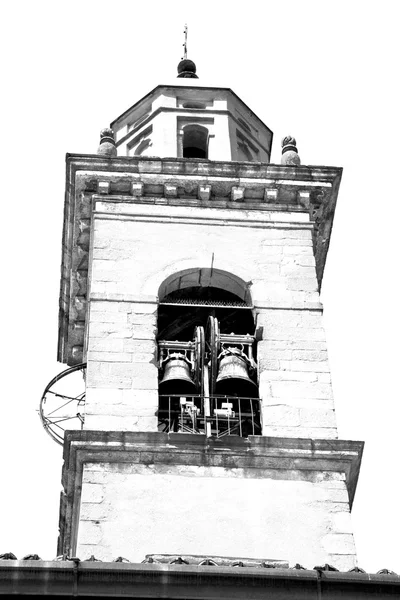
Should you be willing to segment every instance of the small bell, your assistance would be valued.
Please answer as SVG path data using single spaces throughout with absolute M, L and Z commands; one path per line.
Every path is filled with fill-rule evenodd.
M 223 395 L 241 397 L 255 398 L 258 396 L 256 384 L 250 378 L 248 372 L 248 360 L 242 352 L 236 348 L 229 348 L 223 351 L 219 364 L 219 369 L 216 384 L 216 393 Z
M 186 395 L 196 393 L 196 387 L 194 382 L 190 376 L 190 365 L 184 354 L 180 353 L 171 353 L 165 364 L 163 380 L 162 378 L 159 388 L 162 395 Z

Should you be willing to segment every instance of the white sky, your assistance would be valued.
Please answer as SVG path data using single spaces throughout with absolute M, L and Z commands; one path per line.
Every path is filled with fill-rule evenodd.
M 56 554 L 62 451 L 42 429 L 36 410 L 46 383 L 65 366 L 56 363 L 58 300 L 66 153 L 95 153 L 100 130 L 158 84 L 173 82 L 182 50 L 184 22 L 189 24 L 188 54 L 196 63 L 202 83 L 230 87 L 274 132 L 272 162 L 280 162 L 280 139 L 289 133 L 295 136 L 303 164 L 343 166 L 344 170 L 323 286 L 323 302 L 340 437 L 367 442 L 353 512 L 353 522 L 360 566 L 371 573 L 385 567 L 400 573 L 399 538 L 399 354 L 398 247 L 399 197 L 397 178 L 399 159 L 399 3 L 358 1 L 204 1 L 200 2 L 117 0 L 13 1 L 1 5 L 2 106 L 1 165 L 2 253 L 2 391 L 0 455 L 0 553 L 12 551 L 20 558 L 29 552 L 51 560 Z

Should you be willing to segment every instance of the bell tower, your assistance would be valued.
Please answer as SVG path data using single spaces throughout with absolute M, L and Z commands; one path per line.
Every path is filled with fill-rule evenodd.
M 319 293 L 341 176 L 341 168 L 301 165 L 294 138 L 284 138 L 281 164 L 270 164 L 272 132 L 232 90 L 200 86 L 194 63 L 186 58 L 179 64 L 177 83 L 156 87 L 103 130 L 97 155 L 67 155 L 66 186 L 60 302 L 59 361 L 86 373 L 76 429 L 65 431 L 63 482 L 60 516 L 59 554 L 84 557 L 92 555 L 107 562 L 120 555 L 138 563 L 148 555 L 227 557 L 283 564 L 302 562 L 308 568 L 327 562 L 341 569 L 350 569 L 357 563 L 350 518 L 363 444 L 338 438 Z M 54 428 L 51 415 L 44 416 L 47 428 Z

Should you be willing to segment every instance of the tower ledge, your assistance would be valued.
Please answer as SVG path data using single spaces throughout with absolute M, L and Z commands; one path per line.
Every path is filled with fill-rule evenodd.
M 316 507 L 320 501 L 331 503 L 333 513 L 339 504 L 347 501 L 347 494 L 351 505 L 355 494 L 363 448 L 363 442 L 352 441 L 254 436 L 247 437 L 209 438 L 205 436 L 176 433 L 87 431 L 66 432 L 64 445 L 63 496 L 60 517 L 59 555 L 75 556 L 86 549 L 84 538 L 79 543 L 75 536 L 82 502 L 102 502 L 101 527 L 112 527 L 114 520 L 114 501 L 107 507 L 106 489 L 101 484 L 98 474 L 99 470 L 106 468 L 110 475 L 120 473 L 127 479 L 141 480 L 151 474 L 154 485 L 146 484 L 146 491 L 137 501 L 144 502 L 150 512 L 159 510 L 158 504 L 163 497 L 160 488 L 169 478 L 178 486 L 178 473 L 191 481 L 190 489 L 195 483 L 194 475 L 201 476 L 202 494 L 213 493 L 208 489 L 209 481 L 215 490 L 221 482 L 235 481 L 235 477 L 247 478 L 249 493 L 270 479 L 302 486 L 312 483 L 316 487 L 313 496 Z M 218 529 L 218 522 L 223 523 L 225 511 L 240 510 L 241 502 L 230 503 L 228 497 L 217 497 L 214 490 L 213 515 L 208 517 Z M 148 543 L 168 545 L 158 540 L 141 540 L 138 529 L 130 546 L 140 557 L 151 550 Z M 171 508 L 171 518 L 175 513 L 182 519 L 189 518 L 191 510 L 199 510 L 202 501 L 198 497 L 196 506 L 181 501 Z M 271 497 L 254 507 L 254 527 L 257 527 L 257 516 L 262 519 L 267 503 L 276 501 Z M 332 561 L 339 565 L 340 557 L 332 550 Z M 84 483 L 86 487 L 86 498 L 80 498 Z M 281 556 L 279 560 L 287 560 L 288 556 Z M 122 503 L 120 510 L 129 508 Z M 170 549 L 175 545 L 170 539 Z M 91 497 L 87 496 L 89 485 Z M 121 546 L 127 542 L 121 539 Z M 128 550 L 121 547 L 121 553 Z

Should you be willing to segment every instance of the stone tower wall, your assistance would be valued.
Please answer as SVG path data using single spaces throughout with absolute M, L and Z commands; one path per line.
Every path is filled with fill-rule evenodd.
M 91 253 L 89 319 L 87 342 L 87 368 L 86 428 L 100 430 L 157 431 L 158 371 L 156 359 L 157 297 L 159 287 L 167 277 L 186 269 L 208 267 L 213 259 L 214 268 L 230 273 L 248 282 L 256 319 L 260 396 L 263 401 L 264 434 L 292 437 L 337 437 L 325 338 L 322 323 L 312 243 L 312 227 L 307 213 L 281 213 L 269 211 L 228 211 L 190 207 L 150 206 L 128 202 L 102 201 L 96 201 Z

